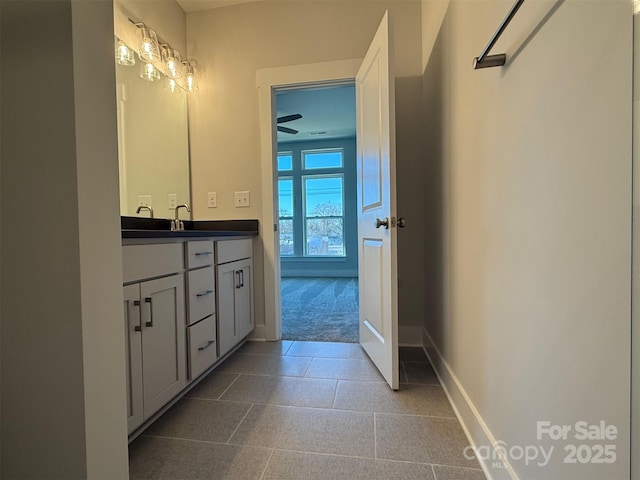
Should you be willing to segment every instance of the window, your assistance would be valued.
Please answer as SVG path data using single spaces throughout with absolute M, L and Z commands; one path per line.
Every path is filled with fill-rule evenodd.
M 293 180 L 290 178 L 279 178 L 278 183 L 279 207 L 279 223 L 280 255 L 294 255 L 294 240 L 293 217 L 294 208 L 293 205 Z
M 305 235 L 305 252 L 307 256 L 344 256 L 344 244 L 343 221 L 344 214 L 343 203 L 343 174 L 338 175 L 316 175 L 303 177 L 304 191 L 305 223 L 304 227 Z
M 311 149 L 294 152 L 278 152 L 278 165 L 279 177 L 278 181 L 280 252 L 282 256 L 322 257 L 346 257 L 344 225 L 344 156 L 342 147 L 330 149 Z

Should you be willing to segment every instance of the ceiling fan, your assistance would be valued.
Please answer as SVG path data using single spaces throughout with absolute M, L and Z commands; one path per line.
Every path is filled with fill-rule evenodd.
M 303 115 L 299 114 L 291 114 L 293 115 L 288 115 L 277 118 L 277 124 L 290 122 L 296 120 L 301 119 Z M 296 134 L 300 132 L 294 129 L 283 126 L 277 125 L 277 131 L 290 134 Z

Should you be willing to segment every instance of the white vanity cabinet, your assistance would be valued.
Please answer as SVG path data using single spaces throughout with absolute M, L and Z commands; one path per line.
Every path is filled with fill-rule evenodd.
M 187 269 L 188 313 L 187 322 L 188 358 L 188 379 L 193 380 L 214 364 L 218 357 L 216 345 L 215 293 L 214 244 L 213 240 L 186 241 L 185 248 L 185 254 Z
M 126 357 L 127 374 L 128 428 L 129 434 L 182 391 L 186 385 L 185 318 L 185 300 L 182 244 L 153 244 L 149 245 L 123 245 L 124 299 L 125 326 L 127 333 Z
M 218 331 L 219 355 L 222 356 L 228 352 L 247 336 L 254 328 L 253 303 L 253 286 L 252 239 L 247 239 L 217 241 L 217 247 L 218 316 Z

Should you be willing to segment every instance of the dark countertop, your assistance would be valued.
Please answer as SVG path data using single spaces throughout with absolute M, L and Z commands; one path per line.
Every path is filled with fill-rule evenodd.
M 122 238 L 165 238 L 231 236 L 257 236 L 259 232 L 259 227 L 258 220 L 206 220 L 198 221 L 184 220 L 184 230 L 180 231 L 171 231 L 171 220 L 165 219 L 154 219 L 139 217 L 121 216 L 121 222 Z

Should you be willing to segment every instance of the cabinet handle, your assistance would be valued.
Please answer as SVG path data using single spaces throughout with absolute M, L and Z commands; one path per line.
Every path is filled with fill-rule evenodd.
M 210 346 L 216 342 L 213 340 L 209 340 L 206 345 L 198 348 L 199 351 L 202 351 L 206 349 Z
M 140 311 L 138 311 L 138 325 L 134 327 L 134 331 L 139 332 L 141 332 L 142 331 L 141 322 L 142 324 Z M 141 303 L 139 300 L 134 300 L 134 306 L 139 307 L 140 307 Z
M 196 294 L 197 297 L 201 297 L 209 295 L 213 293 L 215 291 L 211 290 L 207 290 Z
M 244 270 L 242 270 L 244 269 L 240 270 L 241 283 L 240 286 L 243 287 L 244 287 Z
M 197 252 L 196 251 L 195 256 L 200 256 L 213 255 L 213 252 L 211 251 L 207 251 L 203 252 Z
M 152 298 L 150 297 L 146 297 L 144 302 L 149 304 L 149 321 L 145 323 L 145 326 L 149 327 L 153 327 L 153 315 Z
M 235 272 L 236 276 L 236 286 L 235 284 L 236 289 L 238 289 L 242 287 L 241 280 L 241 271 L 237 271 Z

